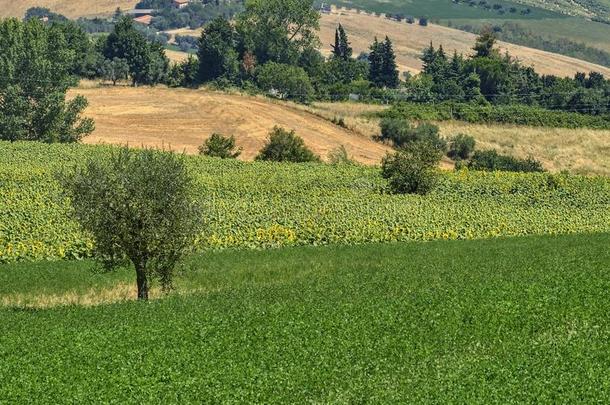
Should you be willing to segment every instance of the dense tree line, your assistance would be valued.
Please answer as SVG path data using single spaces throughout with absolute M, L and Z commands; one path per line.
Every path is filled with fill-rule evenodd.
M 522 104 L 556 110 L 579 112 L 595 115 L 607 114 L 610 110 L 610 82 L 600 73 L 592 72 L 588 75 L 581 73 L 576 74 L 574 78 L 561 78 L 550 75 L 540 75 L 531 67 L 523 66 L 507 54 L 501 55 L 494 46 L 496 41 L 495 33 L 489 27 L 481 33 L 473 49 L 474 55 L 468 58 L 455 54 L 449 59 L 441 46 L 437 49 L 432 45 L 422 53 L 423 73 L 417 80 L 406 85 L 418 84 L 419 88 L 413 88 L 413 101 L 452 101 L 500 104 Z

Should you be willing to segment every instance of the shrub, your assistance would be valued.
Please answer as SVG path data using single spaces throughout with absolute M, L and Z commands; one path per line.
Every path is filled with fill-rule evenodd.
M 519 159 L 511 156 L 499 154 L 496 150 L 485 150 L 483 151 L 476 151 L 473 155 L 471 160 L 468 164 L 468 168 L 476 170 L 495 171 L 528 172 L 543 172 L 545 171 L 541 163 L 530 156 L 526 159 Z
M 455 160 L 460 159 L 467 159 L 471 156 L 474 151 L 476 144 L 475 139 L 471 136 L 464 134 L 459 134 L 450 139 L 449 144 L 449 150 L 447 156 Z
M 199 227 L 201 215 L 191 197 L 191 191 L 194 187 L 193 181 L 188 173 L 184 158 L 171 153 L 149 150 L 137 151 L 122 147 L 106 160 L 99 159 L 91 160 L 82 168 L 61 177 L 65 191 L 71 202 L 74 216 L 84 230 L 92 235 L 95 242 L 94 256 L 109 270 L 129 264 L 135 267 L 139 300 L 148 300 L 149 279 L 158 278 L 164 290 L 171 289 L 175 264 L 193 243 Z
M 419 141 L 410 144 L 391 155 L 387 155 L 382 162 L 382 177 L 388 180 L 391 192 L 399 194 L 418 194 L 423 195 L 428 193 L 436 186 L 439 175 L 437 167 L 442 155 L 437 146 L 432 143 L 423 141 Z
M 381 134 L 380 138 L 385 141 L 391 141 L 395 147 L 402 147 L 414 142 L 422 141 L 430 143 L 434 145 L 440 150 L 445 151 L 447 142 L 440 138 L 438 126 L 425 122 L 420 124 L 414 128 L 406 119 L 402 118 L 387 117 L 382 119 L 380 124 L 381 130 Z
M 231 158 L 232 159 L 239 157 L 242 151 L 242 148 L 236 149 L 236 144 L 234 136 L 226 137 L 217 133 L 213 133 L 199 148 L 199 154 L 207 156 L 225 159 Z
M 309 100 L 313 97 L 314 91 L 309 77 L 303 68 L 289 65 L 269 62 L 257 69 L 256 77 L 259 87 L 266 91 L 277 91 L 281 97 L 305 102 Z
M 294 130 L 289 132 L 280 127 L 274 127 L 270 134 L 267 142 L 261 150 L 255 160 L 283 162 L 319 162 L 320 158 L 307 148 L 302 138 L 296 135 Z

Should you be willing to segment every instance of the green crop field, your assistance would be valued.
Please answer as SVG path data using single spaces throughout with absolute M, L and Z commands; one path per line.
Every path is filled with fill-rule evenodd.
M 435 191 L 426 197 L 390 195 L 384 191 L 385 184 L 377 168 L 348 165 L 249 163 L 193 157 L 186 158 L 197 180 L 196 193 L 204 206 L 205 229 L 193 248 L 197 251 L 226 248 L 262 248 L 301 245 L 345 244 L 444 239 L 470 239 L 537 234 L 557 234 L 610 231 L 610 179 L 603 177 L 587 177 L 563 175 L 470 172 L 444 173 Z M 55 177 L 58 172 L 69 169 L 91 157 L 103 159 L 110 152 L 110 148 L 75 145 L 66 146 L 31 143 L 0 143 L 0 252 L 0 262 L 33 260 L 84 258 L 91 253 L 92 243 L 71 218 L 67 202 L 62 196 Z
M 225 251 L 190 257 L 178 282 L 182 293 L 148 303 L 128 302 L 88 307 L 71 306 L 40 309 L 11 306 L 0 308 L 0 398 L 7 403 L 479 403 L 606 403 L 610 398 L 610 331 L 608 291 L 610 287 L 610 234 L 397 244 L 376 244 L 360 246 L 303 247 L 261 251 Z M 84 293 L 131 277 L 127 270 L 108 277 L 89 272 L 87 262 L 62 262 L 58 263 L 0 265 L 0 299 L 11 293 L 45 294 Z
M 383 13 L 410 15 L 416 17 L 424 16 L 433 19 L 471 18 L 476 19 L 480 18 L 521 19 L 564 18 L 563 14 L 536 7 L 528 6 L 514 2 L 502 0 L 488 1 L 490 5 L 496 4 L 501 5 L 505 13 L 501 13 L 497 10 L 489 9 L 479 6 L 471 6 L 465 2 L 455 3 L 451 0 L 389 0 L 385 1 L 375 0 L 334 0 L 329 2 L 340 7 L 357 8 L 368 11 Z M 530 9 L 529 14 L 522 14 L 521 10 Z M 513 13 L 509 12 L 512 6 L 517 10 Z

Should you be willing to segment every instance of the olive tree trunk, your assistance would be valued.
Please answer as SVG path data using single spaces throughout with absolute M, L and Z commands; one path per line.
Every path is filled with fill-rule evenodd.
M 148 300 L 149 296 L 149 287 L 147 278 L 146 273 L 144 267 L 140 265 L 136 265 L 137 283 L 137 296 L 138 300 Z

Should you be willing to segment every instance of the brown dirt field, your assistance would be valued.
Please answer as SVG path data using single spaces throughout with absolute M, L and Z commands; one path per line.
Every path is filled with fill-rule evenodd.
M 163 147 L 195 154 L 198 146 L 212 133 L 217 132 L 235 136 L 238 145 L 244 148 L 241 159 L 252 160 L 263 145 L 270 130 L 276 125 L 289 129 L 295 129 L 297 133 L 314 152 L 326 159 L 329 152 L 343 144 L 354 159 L 365 164 L 378 164 L 388 149 L 366 137 L 340 127 L 291 103 L 280 102 L 258 97 L 201 90 L 156 88 L 98 87 L 86 83 L 79 88 L 72 90 L 70 94 L 83 94 L 91 104 L 85 114 L 96 121 L 96 131 L 85 139 L 85 143 L 94 144 L 102 143 L 141 146 Z
M 376 35 L 381 40 L 387 35 L 392 39 L 397 55 L 397 62 L 401 71 L 419 72 L 421 65 L 419 58 L 423 49 L 429 45 L 431 41 L 437 46 L 442 44 L 446 52 L 451 55 L 455 50 L 466 55 L 473 53 L 471 49 L 475 42 L 476 35 L 450 28 L 431 24 L 426 27 L 422 27 L 417 24 L 400 23 L 381 17 L 344 10 L 334 10 L 330 15 L 322 15 L 320 23 L 320 37 L 324 54 L 330 54 L 330 44 L 334 42 L 334 32 L 340 22 L 347 31 L 355 55 L 367 50 Z M 572 76 L 577 72 L 599 71 L 610 77 L 610 69 L 602 66 L 561 55 L 506 43 L 499 42 L 501 52 L 508 50 L 511 55 L 517 58 L 525 65 L 534 66 L 537 71 L 544 74 L 552 74 L 560 76 Z
M 0 0 L 0 17 L 23 17 L 28 8 L 37 6 L 46 7 L 52 11 L 57 12 L 72 18 L 84 16 L 102 15 L 113 13 L 119 7 L 124 10 L 133 9 L 138 0 L 90 0 L 86 1 L 70 0 Z

